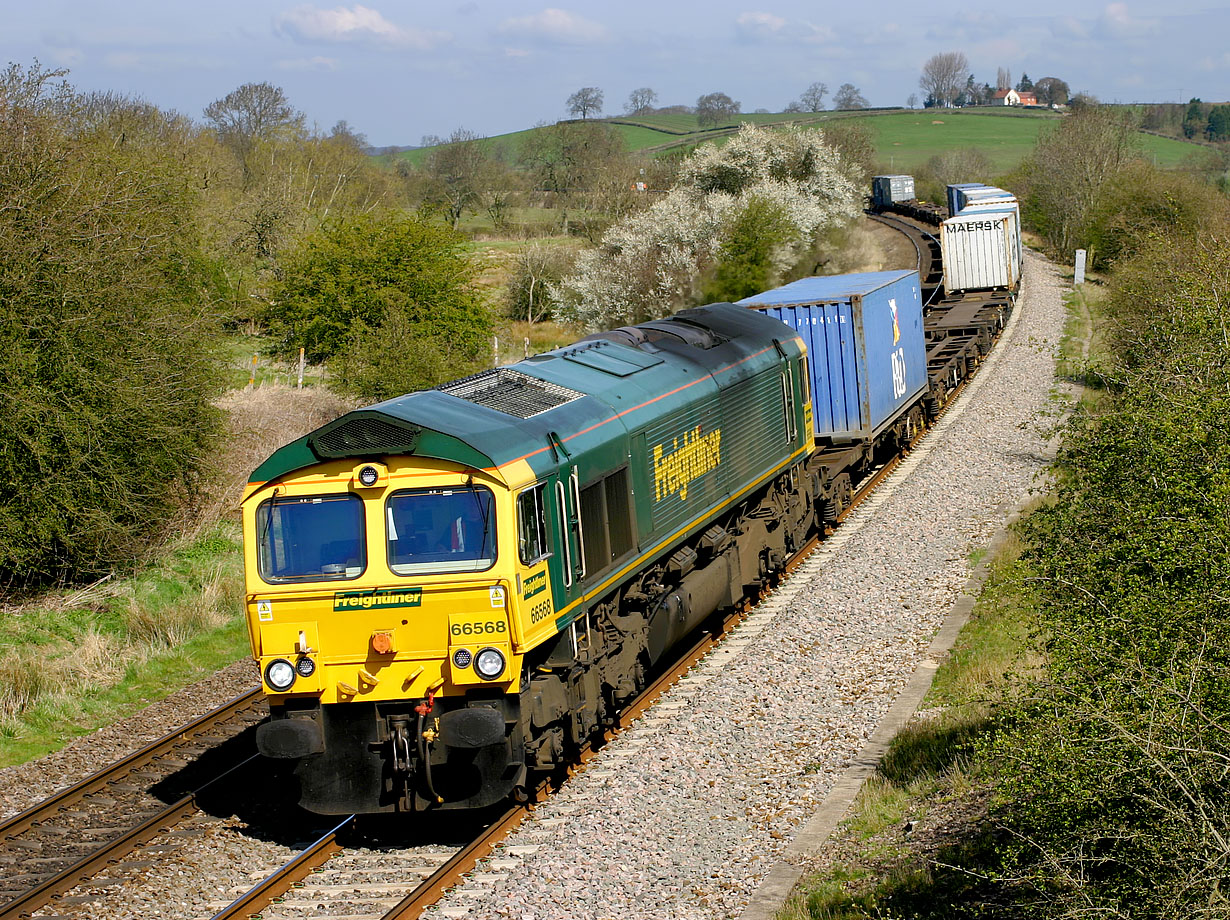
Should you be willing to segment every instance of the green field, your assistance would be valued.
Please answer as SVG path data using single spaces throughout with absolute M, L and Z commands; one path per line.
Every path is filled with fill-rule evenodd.
M 764 125 L 804 124 L 820 127 L 842 119 L 865 123 L 872 132 L 882 170 L 909 173 L 925 164 L 932 157 L 949 149 L 976 147 L 988 157 L 996 174 L 1010 171 L 1032 151 L 1040 132 L 1063 117 L 1050 112 L 1013 109 L 982 108 L 959 110 L 897 110 L 870 112 L 829 112 L 801 114 L 769 113 L 740 115 L 735 123 L 701 130 L 693 114 L 659 114 L 607 120 L 623 138 L 628 151 L 643 151 L 655 155 L 708 140 L 719 140 L 733 133 L 742 122 Z M 1141 153 L 1161 167 L 1175 168 L 1207 148 L 1197 144 L 1141 133 Z M 492 151 L 503 146 L 507 159 L 514 159 L 517 147 L 529 130 L 484 139 L 484 144 Z M 403 152 L 394 156 L 420 166 L 429 153 L 429 148 Z

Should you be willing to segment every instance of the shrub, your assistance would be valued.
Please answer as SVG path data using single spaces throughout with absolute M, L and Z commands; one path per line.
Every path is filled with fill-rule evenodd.
M 110 110 L 81 117 L 74 97 L 59 89 L 54 107 L 46 104 L 48 74 L 11 67 L 0 85 L 0 245 L 0 541 L 0 569 L 7 584 L 34 584 L 102 572 L 137 555 L 151 535 L 159 533 L 175 508 L 194 497 L 199 469 L 219 427 L 210 401 L 218 389 L 216 363 L 207 343 L 214 341 L 194 228 L 197 193 L 188 125 L 142 104 L 111 100 Z
M 336 220 L 308 239 L 287 262 L 284 277 L 273 292 L 266 322 L 287 354 L 304 347 L 310 361 L 338 358 L 334 369 L 343 388 L 365 397 L 380 398 L 433 384 L 468 371 L 489 346 L 491 323 L 473 287 L 474 267 L 460 246 L 463 239 L 449 228 L 415 217 L 388 214 L 378 216 L 366 215 Z
M 1029 562 L 1043 599 L 1041 615 L 1047 638 L 1047 679 L 1015 712 L 1016 725 L 995 744 L 1004 775 L 997 819 L 1011 831 L 1002 875 L 1031 882 L 1039 916 L 1225 917 L 1224 887 L 1230 879 L 1230 812 L 1226 808 L 1225 771 L 1230 754 L 1230 560 L 1230 437 L 1224 421 L 1230 409 L 1230 356 L 1223 307 L 1230 290 L 1230 245 L 1179 237 L 1159 240 L 1146 247 L 1117 283 L 1111 301 L 1122 359 L 1101 372 L 1111 386 L 1096 409 L 1076 413 L 1057 463 L 1056 498 L 1028 518 Z
M 754 276 L 776 279 L 811 247 L 816 232 L 854 218 L 858 192 L 839 156 L 817 131 L 771 132 L 747 124 L 723 147 L 705 143 L 680 165 L 677 184 L 662 200 L 612 226 L 596 249 L 581 253 L 573 272 L 552 289 L 563 318 L 597 328 L 642 321 L 667 314 L 697 299 L 703 281 L 717 271 L 722 260 L 735 255 L 728 241 L 763 229 L 767 234 L 762 253 L 751 255 L 751 262 L 728 270 L 743 285 L 750 264 L 755 263 Z

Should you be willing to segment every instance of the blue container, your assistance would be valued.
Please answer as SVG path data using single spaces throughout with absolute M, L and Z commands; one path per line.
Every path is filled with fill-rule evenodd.
M 948 186 L 950 217 L 964 212 L 971 207 L 1017 205 L 1017 199 L 1013 194 L 1000 188 L 978 184 L 974 185 L 967 184 Z
M 964 197 L 963 193 L 967 190 L 987 188 L 989 187 L 982 183 L 959 183 L 947 185 L 947 205 L 950 216 L 956 216 L 964 204 Z
M 916 271 L 886 271 L 808 278 L 738 301 L 740 305 L 771 315 L 797 331 L 807 346 L 815 437 L 832 443 L 871 438 L 900 415 L 927 387 L 926 347 L 923 326 L 919 278 Z

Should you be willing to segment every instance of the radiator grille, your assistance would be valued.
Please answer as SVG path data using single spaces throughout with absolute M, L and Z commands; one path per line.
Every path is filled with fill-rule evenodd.
M 438 391 L 523 419 L 527 419 L 553 408 L 581 398 L 584 394 L 507 368 L 498 368 L 436 387 Z

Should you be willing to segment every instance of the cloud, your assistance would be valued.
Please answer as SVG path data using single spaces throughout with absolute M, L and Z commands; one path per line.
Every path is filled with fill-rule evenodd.
M 275 22 L 275 29 L 299 42 L 346 43 L 351 42 L 429 50 L 451 40 L 452 36 L 447 33 L 401 27 L 385 18 L 379 11 L 357 4 L 352 7 L 339 7 L 332 9 L 320 9 L 310 5 L 302 5 L 280 15 Z
M 787 20 L 767 12 L 756 11 L 743 13 L 738 16 L 735 23 L 737 32 L 741 38 L 751 40 L 760 40 L 777 37 L 787 25 Z
M 1106 5 L 1099 22 L 1100 29 L 1115 38 L 1129 38 L 1151 36 L 1155 31 L 1157 24 L 1154 20 L 1138 19 L 1132 16 L 1128 9 L 1127 4 L 1120 2 L 1116 2 Z
M 328 72 L 337 71 L 339 64 L 338 59 L 320 56 L 315 56 L 310 58 L 288 59 L 277 61 L 275 65 L 278 70 L 297 72 Z
M 54 64 L 62 66 L 69 66 L 81 63 L 85 60 L 85 54 L 76 36 L 70 32 L 57 29 L 43 31 L 40 37 L 49 50 L 49 56 Z
M 1088 27 L 1077 18 L 1070 16 L 1063 16 L 1053 19 L 1050 23 L 1050 31 L 1056 38 L 1063 38 L 1086 39 L 1089 34 Z
M 1218 58 L 1207 56 L 1201 59 L 1196 66 L 1199 71 L 1204 72 L 1218 72 L 1230 67 L 1230 52 L 1225 52 Z
M 542 39 L 561 44 L 583 45 L 606 41 L 609 32 L 604 25 L 581 17 L 567 11 L 555 8 L 548 8 L 531 16 L 509 19 L 503 22 L 498 29 L 504 33 Z

